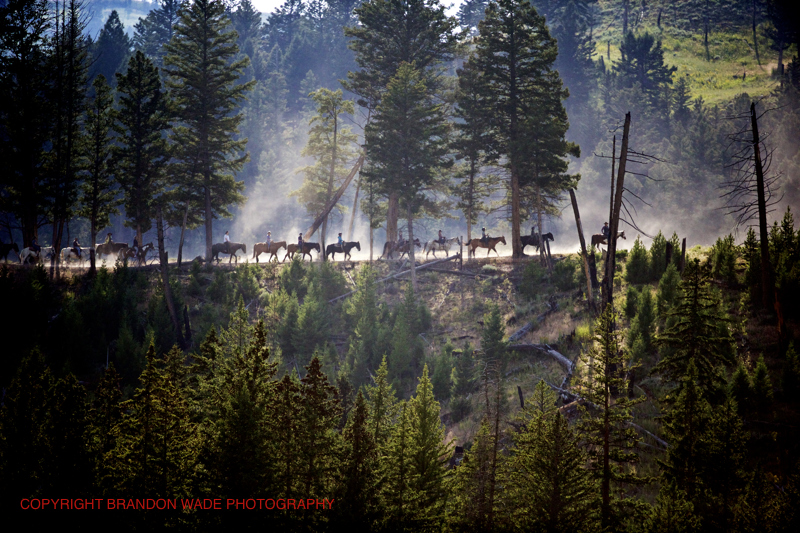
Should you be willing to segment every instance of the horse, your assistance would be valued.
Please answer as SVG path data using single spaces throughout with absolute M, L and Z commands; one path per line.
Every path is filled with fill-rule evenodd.
M 455 244 L 461 244 L 460 236 L 454 238 L 446 239 L 443 245 L 439 240 L 433 240 L 426 243 L 423 249 L 426 259 L 427 259 L 429 253 L 433 253 L 434 257 L 436 257 L 435 252 L 437 250 L 446 252 L 445 254 L 449 253 L 450 248 Z
M 608 244 L 605 238 L 602 234 L 593 234 L 591 239 L 591 243 L 593 246 L 606 245 Z M 617 237 L 619 238 L 626 239 L 625 233 L 624 231 L 618 232 Z
M 530 235 L 525 235 L 521 236 L 522 249 L 529 245 L 534 247 L 537 251 L 540 249 L 539 238 L 538 233 L 534 233 Z M 550 241 L 554 241 L 554 237 L 552 233 L 547 233 L 542 235 L 542 240 L 545 242 Z
M 4 260 L 7 264 L 7 257 L 9 253 L 13 250 L 19 257 L 20 252 L 19 248 L 17 244 L 12 242 L 7 244 L 5 243 L 0 243 L 0 255 Z
M 313 256 L 312 258 L 310 251 L 315 250 L 319 253 L 321 253 L 321 249 L 319 243 L 308 242 L 304 242 L 302 251 L 301 260 L 304 260 L 304 255 L 309 255 L 311 261 L 313 261 Z M 287 253 L 284 258 L 283 262 L 288 257 L 293 259 L 294 255 L 298 250 L 298 245 L 294 243 L 287 245 Z
M 342 246 L 335 244 L 331 244 L 326 247 L 325 257 L 327 261 L 328 255 L 333 255 L 332 260 L 335 260 L 335 253 L 344 253 L 346 260 L 351 257 L 350 251 L 354 247 L 361 251 L 360 242 L 345 242 Z
M 408 254 L 410 250 L 409 251 L 408 241 L 406 241 L 401 245 L 396 244 L 398 243 L 391 241 L 387 241 L 384 246 L 383 252 L 379 258 L 380 261 L 385 255 L 387 259 L 391 259 L 394 252 L 400 252 L 400 259 L 404 255 Z M 414 238 L 414 244 L 417 248 L 421 248 L 421 243 L 418 238 Z
M 41 259 L 40 252 L 33 251 L 30 247 L 25 247 L 19 254 L 21 264 L 27 264 L 30 260 L 30 264 L 38 263 Z
M 258 264 L 259 255 L 263 253 L 268 253 L 272 255 L 268 259 L 270 262 L 274 257 L 277 262 L 277 252 L 282 248 L 286 248 L 286 241 L 272 241 L 269 246 L 264 242 L 254 244 L 253 251 L 253 257 Z
M 229 254 L 229 264 L 233 258 L 236 258 L 236 262 L 238 265 L 238 257 L 235 253 L 239 250 L 242 250 L 246 255 L 246 244 L 240 243 L 228 242 L 228 252 L 225 251 L 225 243 L 216 243 L 212 245 L 212 260 L 220 261 L 219 256 L 220 253 L 225 253 Z
M 83 266 L 83 264 L 89 256 L 90 252 L 90 248 L 86 247 L 80 247 L 81 252 L 80 256 L 76 255 L 74 248 L 70 247 L 66 247 L 61 250 L 61 264 L 67 264 L 70 259 L 74 259 L 79 262 L 79 266 Z
M 492 250 L 499 256 L 499 254 L 495 248 L 498 243 L 501 242 L 506 246 L 506 241 L 504 236 L 500 237 L 494 237 L 488 238 L 484 241 L 480 239 L 472 239 L 467 242 L 467 246 L 469 246 L 468 256 L 474 256 L 476 248 L 487 248 L 487 258 Z
M 103 243 L 96 246 L 96 257 L 99 258 L 103 256 L 119 256 L 119 252 L 128 248 L 129 247 L 127 243 L 117 242 L 110 243 Z
M 155 247 L 152 242 L 150 242 L 143 246 L 139 247 L 139 249 L 135 251 L 131 248 L 128 248 L 120 251 L 120 259 L 125 260 L 135 258 L 138 266 L 146 265 L 146 257 L 148 252 L 155 249 Z

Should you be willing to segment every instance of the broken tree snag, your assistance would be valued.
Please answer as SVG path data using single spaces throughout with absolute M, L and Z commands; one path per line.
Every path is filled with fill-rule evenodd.
M 322 211 L 317 217 L 313 223 L 306 231 L 303 235 L 306 240 L 310 238 L 326 218 L 335 205 L 338 203 L 345 191 L 363 164 L 365 157 L 361 155 L 341 186 L 325 206 Z
M 760 142 L 756 112 L 754 101 L 750 107 L 756 180 L 760 238 L 762 286 L 762 303 L 765 309 L 769 309 L 773 306 L 771 300 L 774 295 L 774 288 L 771 284 L 771 267 L 769 249 L 767 215 L 764 176 L 760 151 Z
M 455 254 L 455 255 L 416 267 L 416 271 L 420 271 L 441 263 L 460 258 L 459 254 Z M 376 283 L 382 283 L 401 276 L 412 271 L 409 269 L 376 281 Z M 328 303 L 332 303 L 341 299 L 345 298 L 354 294 L 358 290 L 354 290 L 329 300 Z
M 520 386 L 518 384 L 517 388 L 520 401 L 520 405 L 521 409 L 524 409 L 524 400 L 522 391 Z
M 680 272 L 683 273 L 685 267 L 686 249 L 686 239 L 685 236 L 682 240 L 681 260 L 680 263 Z
M 624 188 L 624 180 L 626 169 L 629 136 L 631 117 L 630 112 L 626 113 L 617 174 L 612 215 L 610 222 L 610 234 L 608 239 L 608 243 L 605 269 L 604 284 L 605 290 L 603 307 L 610 303 L 613 303 L 613 281 L 615 269 L 615 259 L 620 213 Z
M 507 346 L 507 350 L 518 351 L 536 351 L 545 353 L 553 358 L 563 365 L 567 370 L 571 372 L 572 366 L 572 362 L 566 357 L 546 344 L 512 344 Z
M 546 312 L 538 316 L 535 320 L 530 322 L 526 324 L 521 328 L 517 331 L 508 337 L 508 341 L 511 342 L 517 341 L 530 331 L 536 326 L 543 322 L 547 316 L 558 309 L 557 301 L 556 303 L 555 300 L 552 304 L 548 304 L 549 308 Z
M 666 257 L 665 266 L 667 266 L 671 263 L 673 254 L 673 246 L 672 242 L 668 241 L 667 240 L 666 247 Z
M 592 289 L 593 283 L 591 274 L 592 274 L 587 253 L 580 215 L 575 193 L 573 189 L 569 189 L 570 197 L 576 221 L 576 225 L 580 243 L 587 283 L 587 299 L 589 308 L 591 311 L 595 311 L 595 307 Z

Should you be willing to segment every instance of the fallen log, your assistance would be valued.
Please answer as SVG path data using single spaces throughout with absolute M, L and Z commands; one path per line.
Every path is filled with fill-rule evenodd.
M 316 231 L 333 208 L 338 202 L 354 177 L 361 168 L 364 162 L 365 156 L 361 155 L 358 159 L 341 186 L 334 195 L 326 204 L 318 216 L 304 234 L 305 241 L 306 240 L 310 239 L 314 232 Z
M 567 358 L 546 344 L 513 344 L 506 347 L 510 350 L 517 351 L 538 351 L 546 353 L 555 359 L 565 367 L 571 375 L 573 363 Z
M 549 304 L 549 308 L 546 312 L 539 316 L 533 321 L 526 324 L 520 329 L 508 337 L 508 341 L 511 342 L 517 341 L 534 328 L 543 322 L 547 316 L 558 309 L 557 301 L 554 301 Z
M 455 254 L 455 255 L 416 267 L 417 271 L 423 270 L 437 264 L 459 258 L 460 254 Z M 376 283 L 383 283 L 390 280 L 411 272 L 411 269 L 409 269 L 376 281 Z M 352 295 L 358 290 L 354 290 L 329 300 L 328 303 L 332 303 L 334 302 Z
M 483 274 L 472 273 L 468 271 L 447 270 L 443 269 L 429 268 L 430 271 L 441 273 L 457 275 L 470 277 L 474 278 L 475 277 L 483 277 L 485 278 L 492 277 L 487 275 Z

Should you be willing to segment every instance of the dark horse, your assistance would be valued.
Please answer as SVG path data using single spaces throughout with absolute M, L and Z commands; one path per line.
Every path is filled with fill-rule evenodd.
M 594 234 L 591 239 L 591 243 L 593 246 L 606 245 L 608 244 L 605 238 L 602 234 Z M 617 234 L 618 238 L 626 239 L 625 232 L 623 231 Z
M 0 243 L 0 255 L 7 263 L 7 257 L 12 249 L 19 257 L 20 251 L 16 243 Z
M 354 246 L 359 251 L 361 251 L 360 242 L 345 242 L 342 246 L 335 244 L 331 244 L 326 247 L 325 255 L 326 261 L 330 254 L 335 261 L 335 253 L 344 253 L 346 260 L 351 257 L 350 252 Z
M 385 257 L 390 260 L 395 252 L 400 252 L 400 258 L 409 253 L 409 245 L 407 240 L 401 245 L 399 245 L 395 242 L 386 242 L 384 246 L 383 252 L 379 259 Z M 421 248 L 421 243 L 419 239 L 415 237 L 414 244 L 417 248 Z
M 534 247 L 538 251 L 540 247 L 539 241 L 539 237 L 538 233 L 535 233 L 531 235 L 525 235 L 521 236 L 522 249 L 529 245 Z M 542 235 L 542 240 L 545 242 L 550 241 L 554 241 L 554 237 L 552 233 L 547 233 Z
M 227 252 L 225 250 L 225 243 L 216 243 L 212 245 L 212 260 L 216 260 L 218 264 L 220 260 L 219 257 L 219 253 L 228 253 L 230 255 L 229 260 L 229 264 L 234 257 L 238 265 L 238 256 L 235 255 L 238 250 L 242 250 L 246 255 L 246 244 L 240 243 L 229 242 L 229 251 Z
M 304 242 L 302 251 L 301 260 L 304 260 L 304 255 L 309 255 L 311 261 L 313 261 L 313 257 L 312 257 L 310 252 L 315 249 L 319 254 L 321 250 L 319 243 L 308 242 Z M 294 254 L 298 251 L 298 244 L 294 243 L 287 246 L 287 253 L 285 256 L 283 262 L 288 257 L 294 259 Z

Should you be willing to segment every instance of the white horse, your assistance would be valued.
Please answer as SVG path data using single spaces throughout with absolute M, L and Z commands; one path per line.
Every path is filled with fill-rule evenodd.
M 450 248 L 456 244 L 461 245 L 460 237 L 456 237 L 454 238 L 446 239 L 443 245 L 439 240 L 428 241 L 425 245 L 424 249 L 426 260 L 429 253 L 433 253 L 434 257 L 436 257 L 435 252 L 437 250 L 446 252 L 445 254 L 449 253 Z
M 41 258 L 40 256 L 40 252 L 33 251 L 30 247 L 26 247 L 19 253 L 20 259 L 21 264 L 27 264 L 29 260 L 33 264 L 40 262 Z
M 66 247 L 61 250 L 61 260 L 62 264 L 67 264 L 71 260 L 78 261 L 79 265 L 83 266 L 84 262 L 89 258 L 90 248 L 86 247 L 80 247 L 81 255 L 77 256 L 73 248 L 71 247 Z

